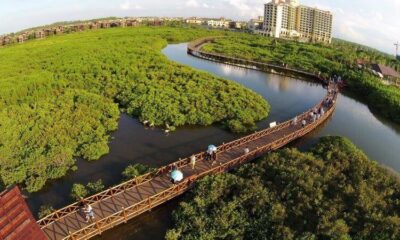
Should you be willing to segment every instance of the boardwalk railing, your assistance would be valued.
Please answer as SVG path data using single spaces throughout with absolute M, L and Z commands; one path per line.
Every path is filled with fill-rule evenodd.
M 102 233 L 102 232 L 128 220 L 165 202 L 181 194 L 193 186 L 194 181 L 207 175 L 228 171 L 237 166 L 262 155 L 270 151 L 278 149 L 292 141 L 309 133 L 331 116 L 336 106 L 337 91 L 333 93 L 328 91 L 327 96 L 319 103 L 315 105 L 312 109 L 297 116 L 298 123 L 309 117 L 310 112 L 325 105 L 325 99 L 330 98 L 334 99 L 333 103 L 321 117 L 314 122 L 310 123 L 304 127 L 285 135 L 279 139 L 265 144 L 261 147 L 254 148 L 247 154 L 245 154 L 202 172 L 190 176 L 179 183 L 126 208 L 122 208 L 118 211 L 106 217 L 86 226 L 79 230 L 71 233 L 63 239 L 86 239 Z M 185 167 L 190 162 L 189 158 L 185 158 L 151 172 L 125 182 L 99 193 L 84 199 L 84 201 L 90 204 L 102 201 L 152 180 L 156 177 L 167 174 L 176 166 L 179 168 Z M 262 130 L 236 140 L 218 146 L 218 152 L 227 152 L 231 149 L 254 141 L 289 127 L 294 123 L 292 119 L 277 125 L 278 126 Z M 37 222 L 43 230 L 49 225 L 61 220 L 66 216 L 74 212 L 78 211 L 80 207 L 78 202 L 58 210 L 47 216 L 41 219 Z M 188 53 L 195 55 L 203 54 L 198 50 L 205 42 L 213 40 L 215 38 L 204 38 L 188 44 Z M 198 161 L 204 160 L 206 153 L 199 153 L 195 155 Z M 229 57 L 223 58 L 219 54 L 217 60 L 229 61 Z M 318 79 L 317 75 L 310 74 Z M 244 65 L 248 60 L 243 60 Z M 213 55 L 208 53 L 208 56 Z

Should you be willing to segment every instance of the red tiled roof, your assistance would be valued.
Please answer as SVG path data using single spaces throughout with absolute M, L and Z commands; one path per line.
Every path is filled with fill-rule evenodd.
M 18 187 L 15 187 L 11 189 L 0 193 L 0 240 L 28 240 L 32 239 L 37 240 L 45 240 L 47 239 L 43 232 L 32 215 Z

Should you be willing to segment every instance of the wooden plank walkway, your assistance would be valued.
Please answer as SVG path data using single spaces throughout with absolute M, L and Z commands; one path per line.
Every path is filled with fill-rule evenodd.
M 297 117 L 297 124 L 293 124 L 292 120 L 282 123 L 275 127 L 263 130 L 218 147 L 217 160 L 215 164 L 205 160 L 204 153 L 196 154 L 197 160 L 195 169 L 191 168 L 188 157 L 175 163 L 184 175 L 184 180 L 176 184 L 171 183 L 169 172 L 173 168 L 172 164 L 161 168 L 156 171 L 126 182 L 95 195 L 85 199 L 93 207 L 95 215 L 95 221 L 86 223 L 78 203 L 65 207 L 38 221 L 38 223 L 48 238 L 53 240 L 70 239 L 87 239 L 128 220 L 163 203 L 193 187 L 195 181 L 207 175 L 228 171 L 236 166 L 260 156 L 270 151 L 275 150 L 300 137 L 312 131 L 330 117 L 334 110 L 337 96 L 337 85 L 331 85 L 326 97 L 313 108 Z M 310 110 L 324 108 L 325 113 L 320 118 L 313 122 L 310 116 Z M 332 105 L 326 106 L 324 101 L 329 98 L 335 100 Z M 300 123 L 303 119 L 307 121 L 307 125 L 303 128 Z M 244 148 L 249 148 L 250 152 L 245 155 Z

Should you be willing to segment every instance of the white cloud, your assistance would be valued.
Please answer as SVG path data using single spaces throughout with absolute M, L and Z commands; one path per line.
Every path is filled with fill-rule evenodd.
M 144 8 L 137 4 L 136 5 L 133 1 L 127 0 L 126 1 L 120 4 L 120 8 L 123 10 L 133 10 L 137 9 L 136 10 L 142 9 Z
M 198 7 L 201 5 L 195 0 L 190 0 L 188 1 L 187 1 L 185 5 L 188 7 Z
M 231 10 L 234 11 L 241 17 L 246 18 L 253 18 L 260 15 L 263 15 L 263 4 L 266 2 L 262 0 L 222 0 L 225 2 L 229 5 L 235 9 Z
M 333 36 L 352 41 L 377 48 L 386 52 L 393 54 L 394 50 L 393 43 L 398 40 L 400 40 L 400 32 L 397 30 L 400 29 L 400 22 L 398 19 L 400 12 L 400 0 L 382 0 L 378 1 L 352 0 L 351 2 L 343 0 L 332 1 L 330 0 L 302 0 L 305 5 L 315 6 L 332 11 L 334 16 L 334 27 Z

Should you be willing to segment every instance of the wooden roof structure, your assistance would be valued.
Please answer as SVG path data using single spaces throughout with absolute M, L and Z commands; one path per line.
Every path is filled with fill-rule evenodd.
M 47 239 L 44 233 L 36 222 L 29 209 L 18 187 L 17 186 L 0 193 L 0 240 L 45 240 Z
M 372 64 L 371 66 L 373 70 L 380 73 L 384 76 L 396 78 L 400 78 L 400 73 L 399 73 L 394 69 L 390 67 L 380 64 Z

